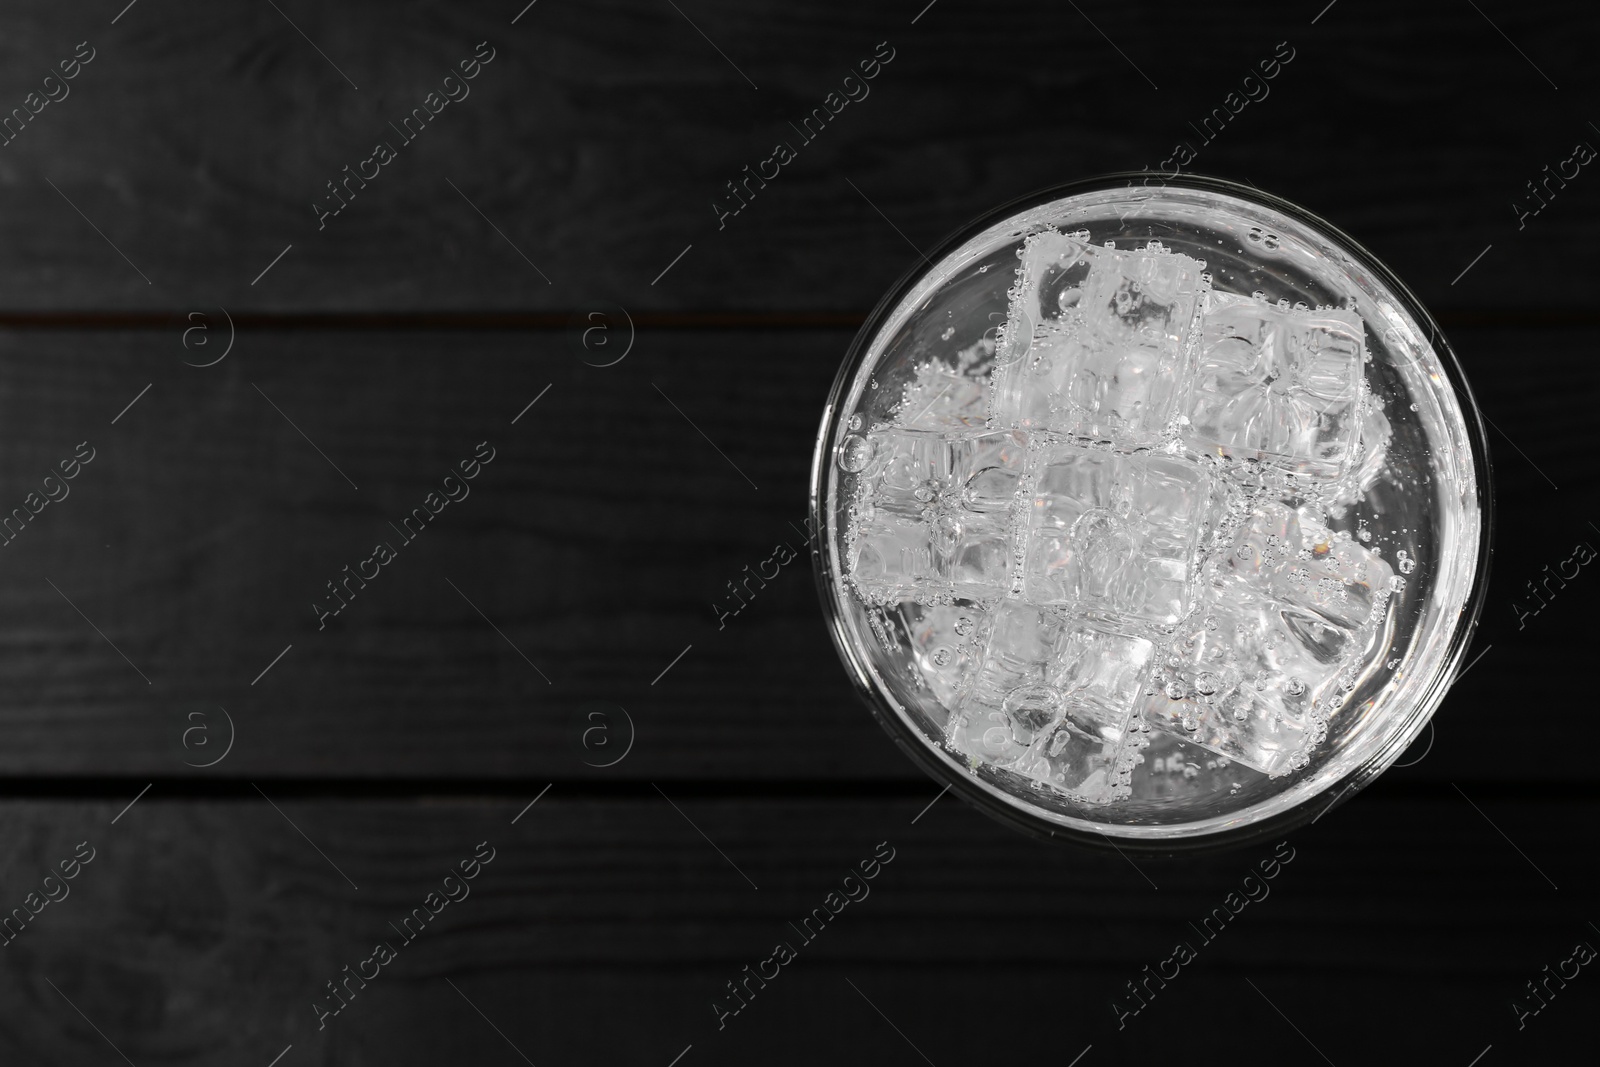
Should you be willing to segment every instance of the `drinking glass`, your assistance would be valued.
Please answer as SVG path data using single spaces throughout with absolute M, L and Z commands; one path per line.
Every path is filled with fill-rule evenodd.
M 891 289 L 858 332 L 828 397 L 815 450 L 810 493 L 820 597 L 841 660 L 873 715 L 917 764 L 968 802 L 1023 831 L 1085 843 L 1167 851 L 1255 840 L 1317 817 L 1377 777 L 1419 735 L 1461 669 L 1483 599 L 1490 553 L 1490 474 L 1482 420 L 1457 360 L 1433 319 L 1401 281 L 1349 236 L 1292 202 L 1217 178 L 1117 174 L 1060 186 L 996 209 L 949 238 Z

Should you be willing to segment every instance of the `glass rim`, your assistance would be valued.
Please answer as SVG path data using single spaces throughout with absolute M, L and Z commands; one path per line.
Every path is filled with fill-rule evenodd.
M 1394 728 L 1365 760 L 1282 810 L 1242 824 L 1184 835 L 1181 823 L 1169 824 L 1176 833 L 1165 836 L 1126 836 L 1054 823 L 1041 813 L 1001 799 L 973 774 L 961 772 L 928 738 L 912 729 L 874 687 L 866 664 L 845 628 L 829 566 L 832 542 L 813 544 L 813 569 L 830 636 L 856 692 L 878 722 L 922 770 L 986 814 L 1036 838 L 1068 841 L 1102 850 L 1174 853 L 1237 847 L 1285 833 L 1318 818 L 1370 784 L 1399 758 L 1427 725 L 1460 673 L 1485 603 L 1493 550 L 1493 477 L 1484 418 L 1452 345 L 1426 306 L 1385 263 L 1345 231 L 1298 204 L 1255 187 L 1204 174 L 1154 178 L 1150 172 L 1119 171 L 1070 181 L 1024 194 L 991 209 L 949 234 L 901 275 L 869 313 L 852 340 L 829 391 L 813 451 L 808 510 L 814 538 L 828 538 L 828 524 L 823 509 L 833 436 L 842 401 L 862 368 L 881 329 L 916 285 L 967 242 L 1015 215 L 1050 202 L 1117 187 L 1175 188 L 1221 194 L 1281 213 L 1337 245 L 1387 289 L 1417 325 L 1429 330 L 1430 346 L 1459 405 L 1473 469 L 1478 517 L 1478 544 L 1471 585 L 1439 666 Z M 1334 801 L 1318 807 L 1314 802 L 1332 792 Z

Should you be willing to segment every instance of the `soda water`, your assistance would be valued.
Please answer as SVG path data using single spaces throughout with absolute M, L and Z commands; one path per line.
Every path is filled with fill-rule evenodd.
M 1426 610 L 1430 590 L 1463 599 L 1477 553 L 1474 470 L 1459 405 L 1438 379 L 1432 342 L 1397 301 L 1291 218 L 1189 191 L 1108 190 L 1075 214 L 1054 203 L 971 239 L 918 283 L 874 339 L 832 419 L 826 497 L 834 589 L 879 690 L 943 757 L 1016 803 L 1091 823 L 1162 826 L 1266 807 L 1298 777 L 1379 740 L 1385 692 L 1439 657 L 1450 604 Z

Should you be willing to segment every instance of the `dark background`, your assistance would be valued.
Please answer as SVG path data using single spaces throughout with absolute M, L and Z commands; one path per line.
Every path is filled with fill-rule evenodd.
M 0 511 L 8 513 L 85 439 L 96 457 L 0 554 L 0 913 L 19 906 L 85 840 L 96 858 L 0 952 L 0 1064 L 565 1064 L 1116 1063 L 1530 1063 L 1589 1049 L 1600 976 L 1583 971 L 1520 1028 L 1511 1001 L 1598 930 L 1592 608 L 1600 579 L 1585 569 L 1533 615 L 1526 585 L 1592 543 L 1600 178 L 1586 168 L 1538 206 L 1525 186 L 1599 138 L 1591 4 L 1549 2 L 1120 4 L 693 2 L 420 4 L 97 0 L 94 4 L 8 4 L 0 20 L 0 114 L 19 105 L 84 40 L 95 56 L 0 154 Z M 811 450 L 827 388 L 865 311 L 943 235 L 1013 196 L 1093 173 L 1158 166 L 1282 41 L 1295 57 L 1187 168 L 1255 184 L 1332 219 L 1393 267 L 1442 321 L 1493 427 L 1498 550 L 1473 666 L 1400 769 L 1290 840 L 1295 859 L 1210 945 L 1191 931 L 1272 849 L 1134 860 L 1021 838 L 938 791 L 857 704 L 826 634 L 805 555 L 719 628 L 727 584 L 799 538 Z M 711 1004 L 882 842 L 896 851 L 870 888 L 720 1032 Z M 496 459 L 322 631 L 311 604 L 486 439 Z M 311 205 L 484 39 L 496 58 L 320 232 Z M 325 1030 L 312 1006 L 483 840 L 496 858 Z M 812 145 L 789 130 L 886 40 L 895 57 Z M 1184 939 L 1199 956 L 1120 1030 L 1111 1002 Z M 713 203 L 782 139 L 800 155 L 720 229 Z

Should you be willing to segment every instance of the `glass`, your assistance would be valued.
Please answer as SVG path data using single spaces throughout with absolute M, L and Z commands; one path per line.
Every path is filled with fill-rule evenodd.
M 811 504 L 820 590 L 835 643 L 862 696 L 886 730 L 926 771 L 987 812 L 1026 831 L 1090 843 L 1170 849 L 1245 842 L 1318 817 L 1389 766 L 1421 731 L 1461 667 L 1483 598 L 1490 548 L 1489 465 L 1481 419 L 1456 359 L 1428 313 L 1396 277 L 1350 238 L 1293 203 L 1218 179 L 1113 175 L 1062 186 L 998 209 L 957 234 L 891 290 L 858 333 L 826 404 L 812 468 Z

